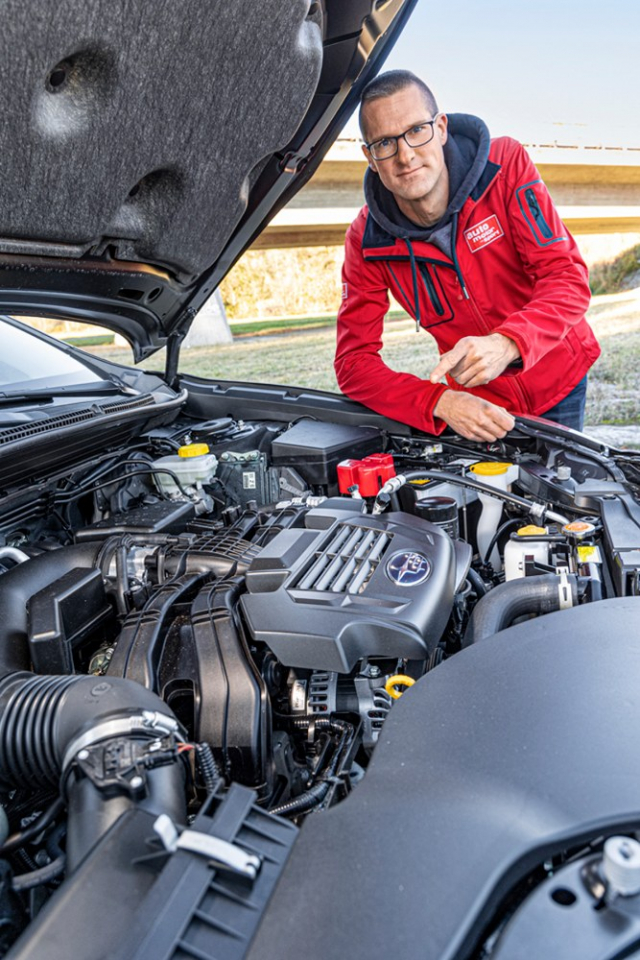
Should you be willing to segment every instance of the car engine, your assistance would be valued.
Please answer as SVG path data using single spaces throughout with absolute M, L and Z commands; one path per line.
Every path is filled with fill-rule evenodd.
M 522 421 L 506 442 L 477 446 L 452 435 L 441 439 L 398 435 L 373 427 L 301 418 L 294 422 L 177 418 L 104 452 L 74 453 L 72 466 L 60 470 L 57 453 L 48 472 L 4 491 L 0 509 L 0 620 L 3 625 L 0 743 L 3 773 L 1 862 L 6 880 L 0 899 L 3 951 L 129 806 L 169 815 L 175 823 L 189 821 L 232 784 L 252 789 L 257 810 L 301 824 L 307 816 L 338 804 L 360 784 L 393 707 L 412 685 L 462 650 L 523 620 L 615 597 L 639 595 L 640 511 L 635 498 L 640 456 L 616 452 L 542 421 Z

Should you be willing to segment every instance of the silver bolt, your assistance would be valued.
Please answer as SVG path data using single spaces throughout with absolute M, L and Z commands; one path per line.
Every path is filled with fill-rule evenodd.
M 82 749 L 77 755 L 77 759 L 81 761 L 87 760 L 89 757 L 89 751 L 86 749 Z
M 380 676 L 381 672 L 380 668 L 378 666 L 372 665 L 371 665 L 369 670 L 369 674 L 371 678 L 377 678 Z
M 132 789 L 136 790 L 143 786 L 143 780 L 141 776 L 137 775 L 131 779 L 130 784 Z

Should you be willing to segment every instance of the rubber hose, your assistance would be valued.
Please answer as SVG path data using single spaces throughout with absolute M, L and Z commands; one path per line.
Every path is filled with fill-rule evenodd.
M 14 876 L 11 883 L 12 889 L 19 892 L 29 890 L 55 879 L 64 872 L 66 864 L 66 857 L 62 855 L 45 866 L 26 874 Z
M 472 586 L 479 598 L 484 597 L 487 593 L 487 587 L 479 573 L 472 568 L 467 571 L 466 578 Z
M 0 680 L 0 783 L 9 789 L 27 782 L 36 785 L 50 785 L 59 790 L 65 755 L 80 735 L 86 736 L 88 745 L 113 738 L 143 741 L 159 737 L 159 728 L 153 726 L 124 733 L 109 733 L 109 722 L 141 716 L 144 711 L 177 722 L 163 701 L 153 693 L 132 681 L 121 679 L 99 680 L 93 677 L 52 677 L 18 673 Z M 106 797 L 85 777 L 67 777 L 69 820 L 67 851 L 69 868 L 73 869 L 120 816 L 135 805 L 154 813 L 166 813 L 178 822 L 184 822 L 186 815 L 182 764 L 174 763 L 146 771 L 147 795 L 138 803 L 124 795 Z
M 473 612 L 466 630 L 463 645 L 465 647 L 485 639 L 509 627 L 517 617 L 529 614 L 540 615 L 560 610 L 560 578 L 555 574 L 545 574 L 539 576 L 519 578 L 506 582 L 491 590 L 478 602 Z M 577 603 L 577 582 L 575 576 L 571 575 L 567 577 L 571 590 L 572 604 Z

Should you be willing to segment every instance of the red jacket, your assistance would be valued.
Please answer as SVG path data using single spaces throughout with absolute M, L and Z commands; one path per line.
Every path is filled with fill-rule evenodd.
M 457 265 L 427 241 L 396 239 L 377 224 L 365 205 L 347 232 L 343 282 L 343 300 L 338 316 L 335 368 L 339 386 L 345 394 L 384 415 L 432 433 L 440 433 L 446 424 L 433 416 L 433 409 L 446 387 L 411 374 L 392 371 L 381 359 L 383 319 L 389 307 L 388 290 L 435 337 L 441 354 L 451 349 L 461 337 L 499 332 L 516 341 L 522 358 L 521 369 L 510 368 L 492 382 L 468 391 L 506 408 L 511 413 L 543 414 L 572 391 L 598 357 L 601 349 L 584 315 L 590 300 L 587 269 L 570 234 L 560 219 L 541 177 L 522 146 L 508 137 L 491 141 L 489 160 L 478 183 L 458 213 L 455 246 Z M 412 269 L 410 245 L 415 259 L 415 274 Z M 451 389 L 463 388 L 449 379 Z

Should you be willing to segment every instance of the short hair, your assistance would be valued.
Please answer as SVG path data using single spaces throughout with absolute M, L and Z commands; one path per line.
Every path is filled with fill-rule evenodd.
M 426 105 L 433 118 L 439 112 L 436 100 L 430 88 L 417 76 L 409 70 L 392 70 L 377 76 L 366 85 L 361 96 L 359 115 L 359 125 L 364 140 L 366 141 L 364 118 L 364 111 L 367 103 L 391 96 L 411 86 L 417 87 L 422 93 Z

